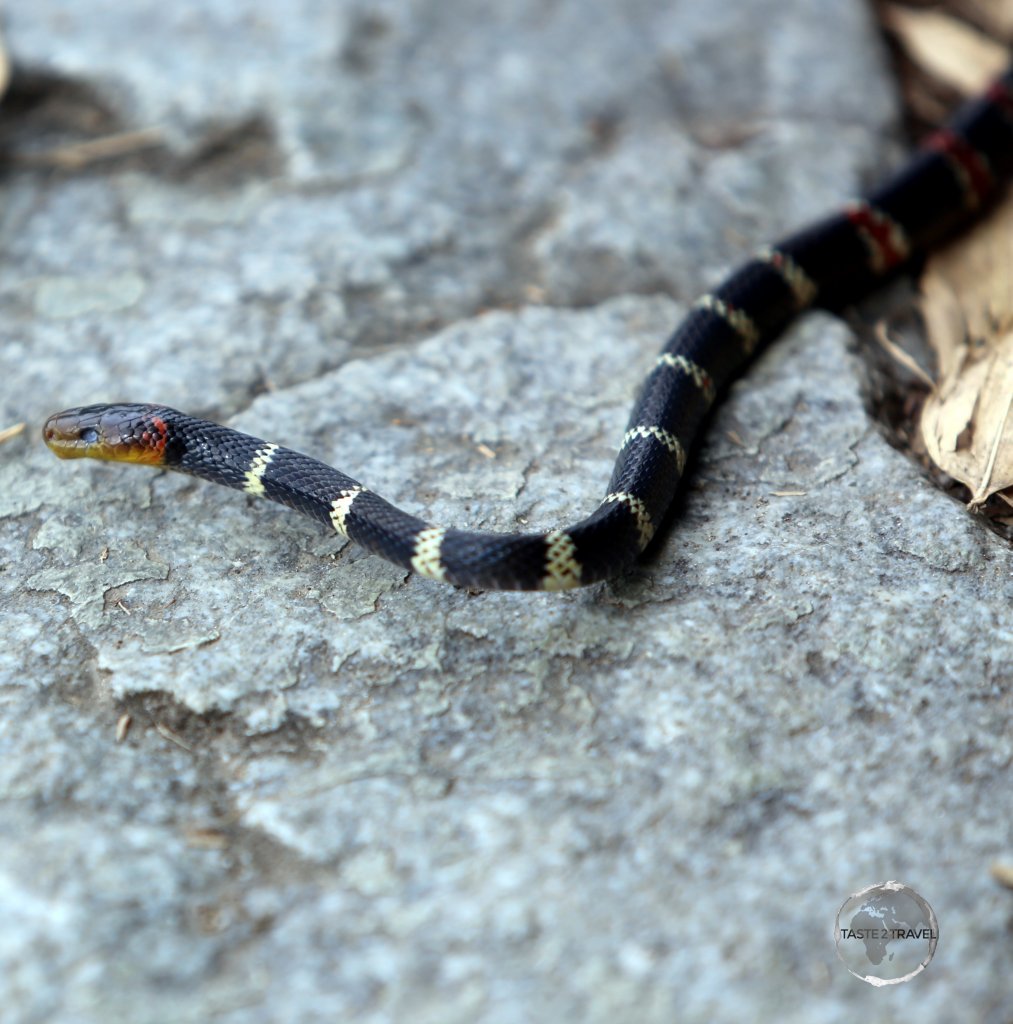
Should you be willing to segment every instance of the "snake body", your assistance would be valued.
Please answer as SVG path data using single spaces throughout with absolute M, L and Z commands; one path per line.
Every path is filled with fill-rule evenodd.
M 756 254 L 713 291 L 698 300 L 663 349 L 644 382 L 622 442 L 605 498 L 592 513 L 572 527 L 531 534 L 498 534 L 437 527 L 400 510 L 352 478 L 304 454 L 162 406 L 104 405 L 72 409 L 49 418 L 44 429 L 45 440 L 58 455 L 141 462 L 177 470 L 281 503 L 310 516 L 375 553 L 422 576 L 473 589 L 561 590 L 602 580 L 628 567 L 645 549 L 673 501 L 691 447 L 715 398 L 758 352 L 803 311 L 816 306 L 835 309 L 860 298 L 894 272 L 967 224 L 986 206 L 1013 171 L 1013 67 L 980 98 L 961 109 L 949 125 L 928 138 L 908 165 L 862 200 Z

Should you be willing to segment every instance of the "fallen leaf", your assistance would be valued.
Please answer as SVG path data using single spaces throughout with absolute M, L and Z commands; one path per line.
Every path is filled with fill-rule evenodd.
M 100 161 L 124 157 L 162 146 L 164 142 L 164 135 L 157 126 L 118 133 L 58 147 L 50 150 L 20 157 L 19 162 L 27 165 L 52 167 L 70 171 L 79 170 Z
M 0 34 L 0 98 L 5 92 L 10 80 L 10 64 L 2 34 Z
M 922 281 L 922 309 L 929 343 L 936 355 L 938 379 L 923 408 L 920 427 L 928 455 L 944 471 L 967 486 L 972 491 L 971 506 L 978 509 L 992 494 L 1013 487 L 1013 248 L 1013 199 L 1008 199 L 978 228 L 929 260 Z
M 931 9 L 916 9 L 890 4 L 883 9 L 884 24 L 892 31 L 909 57 L 933 77 L 965 96 L 973 95 L 983 90 L 990 80 L 1005 70 L 1008 63 L 1008 53 L 1005 47 L 967 24 L 945 14 Z
M 1000 884 L 1009 889 L 1013 889 L 1013 862 L 1007 861 L 1006 862 L 998 861 L 991 864 L 990 871 L 994 879 Z
M 1013 36 L 1013 0 L 957 0 L 955 7 L 966 17 L 997 37 L 1009 39 Z

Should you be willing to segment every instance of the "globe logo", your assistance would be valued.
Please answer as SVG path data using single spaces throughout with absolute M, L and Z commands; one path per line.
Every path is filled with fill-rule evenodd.
M 934 956 L 938 940 L 938 923 L 933 909 L 917 892 L 902 883 L 888 881 L 867 888 L 850 896 L 839 909 L 835 924 L 835 940 L 838 956 L 853 975 L 874 986 L 899 984 L 911 980 L 925 968 Z

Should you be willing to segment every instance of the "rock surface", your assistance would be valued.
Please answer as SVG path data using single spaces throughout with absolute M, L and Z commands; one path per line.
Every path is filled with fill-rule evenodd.
M 0 208 L 1 426 L 23 419 L 30 430 L 0 447 L 0 538 L 4 641 L 0 651 L 0 1003 L 11 1021 L 693 1021 L 1010 1020 L 1009 899 L 988 877 L 989 862 L 1010 852 L 1013 554 L 929 484 L 869 421 L 846 327 L 812 316 L 761 359 L 717 414 L 676 520 L 642 565 L 613 583 L 566 595 L 469 594 L 409 576 L 283 510 L 178 477 L 52 459 L 37 438 L 45 414 L 68 405 L 124 398 L 167 402 L 322 456 L 398 503 L 445 524 L 505 529 L 565 524 L 597 504 L 636 384 L 689 300 L 756 248 L 856 192 L 897 155 L 897 109 L 882 50 L 862 2 L 728 0 L 723 6 L 656 0 L 350 2 L 38 0 L 6 11 L 6 32 L 25 98 L 4 124 L 22 154 L 83 124 L 113 131 L 158 129 L 160 149 L 59 174 L 24 161 L 4 180 Z M 935 907 L 942 935 L 936 960 L 917 981 L 887 993 L 857 983 L 834 958 L 833 917 L 849 893 L 891 877 L 910 883 Z

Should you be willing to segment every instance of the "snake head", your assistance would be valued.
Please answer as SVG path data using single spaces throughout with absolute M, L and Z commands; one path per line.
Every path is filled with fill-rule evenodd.
M 161 413 L 167 411 L 158 406 L 132 405 L 95 405 L 70 409 L 50 416 L 43 427 L 43 440 L 58 457 L 65 459 L 86 458 L 160 465 L 164 463 L 169 430 Z

